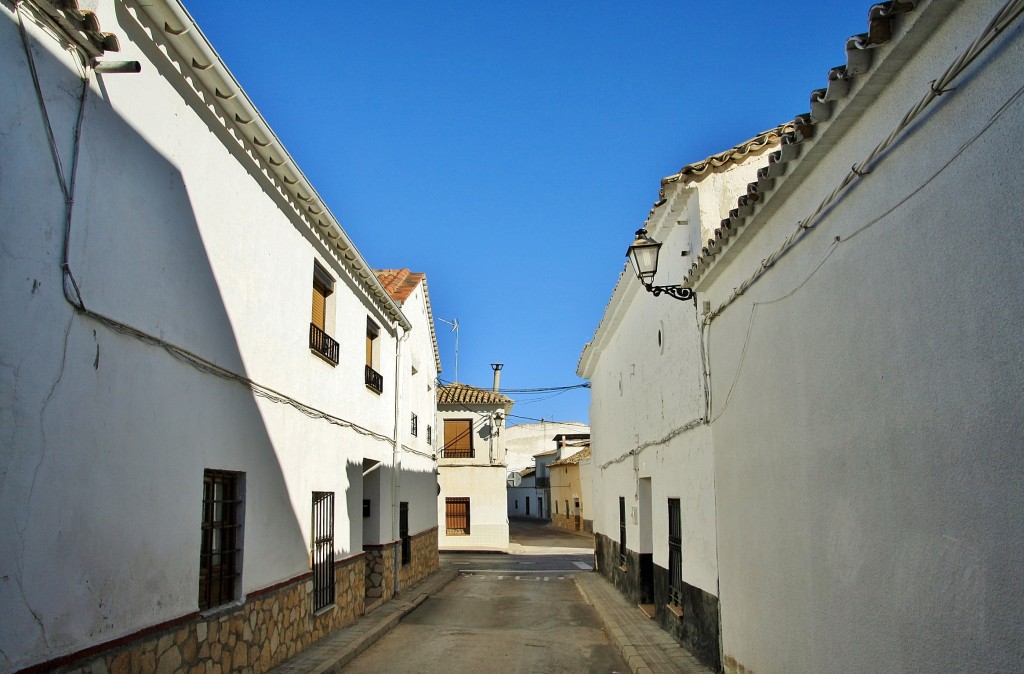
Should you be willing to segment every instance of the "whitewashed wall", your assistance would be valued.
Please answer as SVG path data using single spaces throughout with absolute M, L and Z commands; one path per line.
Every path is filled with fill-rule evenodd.
M 1024 124 L 1020 87 L 1024 48 L 1019 20 L 885 157 L 831 212 L 821 226 L 713 322 L 710 335 L 718 505 L 723 651 L 729 671 L 845 672 L 1016 671 L 1024 658 L 1020 532 L 1024 529 L 1024 410 L 1021 336 L 1024 332 L 1024 244 L 1020 224 L 1020 130 Z M 978 33 L 1001 2 L 924 3 L 907 21 L 946 20 L 922 30 L 928 39 L 900 62 L 891 84 L 867 97 L 868 109 L 716 279 L 698 288 L 717 306 L 896 124 L 935 78 Z
M 492 434 L 491 415 L 499 407 L 476 405 L 445 405 L 438 410 L 439 446 L 443 446 L 444 419 L 473 419 L 473 444 L 475 456 L 471 458 L 439 459 L 439 482 L 441 490 L 438 500 L 439 548 L 444 549 L 490 549 L 507 550 L 509 541 L 506 484 L 507 467 L 504 462 L 506 427 Z M 448 536 L 446 532 L 445 497 L 470 497 L 471 535 Z
M 399 422 L 403 451 L 401 459 L 402 467 L 398 500 L 410 503 L 409 532 L 415 534 L 437 526 L 437 480 L 435 450 L 437 443 L 436 394 L 437 365 L 431 333 L 431 317 L 427 309 L 427 290 L 422 281 L 402 304 L 403 313 L 413 326 L 402 347 L 402 398 L 400 403 Z M 411 416 L 414 412 L 418 418 L 418 433 L 412 436 Z M 430 441 L 428 441 L 428 425 L 430 429 Z
M 243 594 L 307 573 L 312 490 L 336 492 L 336 552 L 339 559 L 361 551 L 362 459 L 392 462 L 393 443 L 305 416 L 291 407 L 258 397 L 241 385 L 201 372 L 164 352 L 74 313 L 61 294 L 60 260 L 64 207 L 14 15 L 9 4 L 0 9 L 0 126 L 0 360 L 0 539 L 1 587 L 0 671 L 9 671 L 196 612 L 203 469 L 245 472 Z M 304 227 L 236 148 L 236 144 L 120 4 L 103 1 L 96 8 L 103 29 L 119 34 L 122 58 L 141 61 L 141 74 L 98 76 L 91 86 L 86 109 L 69 260 L 87 307 L 174 344 L 275 390 L 383 436 L 394 437 L 395 325 Z M 69 172 L 79 84 L 77 67 L 51 36 L 30 23 L 28 28 L 63 165 Z M 338 279 L 328 331 L 340 344 L 341 363 L 335 368 L 308 351 L 312 269 L 317 259 Z M 384 395 L 373 394 L 362 383 L 366 316 L 380 323 Z M 419 510 L 431 513 L 418 523 L 424 529 L 433 518 L 435 487 Z
M 619 531 L 618 497 L 626 497 L 628 549 L 652 553 L 655 565 L 668 569 L 668 498 L 680 498 L 683 547 L 682 580 L 712 595 L 718 595 L 713 459 L 709 431 L 703 425 L 686 431 L 684 427 L 706 415 L 701 383 L 701 360 L 695 303 L 646 293 L 629 268 L 622 273 L 597 333 L 581 359 L 580 374 L 591 379 L 592 475 L 593 493 L 587 513 L 594 518 L 594 532 L 618 541 Z M 666 201 L 649 220 L 649 235 L 663 243 L 657 285 L 680 282 L 690 257 L 681 257 L 682 250 L 692 250 L 704 219 L 715 218 L 716 225 L 734 204 L 738 186 L 749 183 L 766 158 L 754 158 L 694 185 L 667 184 Z M 642 503 L 638 480 L 650 480 L 650 502 Z M 649 511 L 650 522 L 640 515 Z

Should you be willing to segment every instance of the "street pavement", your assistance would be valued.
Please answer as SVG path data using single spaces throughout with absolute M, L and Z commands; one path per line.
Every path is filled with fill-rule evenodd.
M 676 672 L 710 674 L 694 658 L 598 574 L 593 572 L 593 536 L 561 531 L 537 521 L 510 521 L 510 553 L 441 552 L 441 569 L 417 585 L 271 671 L 275 674 L 338 672 L 510 672 L 590 672 L 621 673 Z

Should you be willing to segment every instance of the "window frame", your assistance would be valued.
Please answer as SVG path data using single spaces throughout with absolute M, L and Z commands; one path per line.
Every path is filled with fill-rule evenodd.
M 618 500 L 619 512 L 619 561 L 621 566 L 624 567 L 627 565 L 627 544 L 626 529 L 625 506 L 625 497 L 620 496 Z
M 668 563 L 669 581 L 669 604 L 676 606 L 682 606 L 682 548 L 681 525 L 681 510 L 679 498 L 668 498 L 668 543 L 669 559 Z
M 334 544 L 335 492 L 312 491 L 310 558 L 313 578 L 312 609 L 314 613 L 335 604 Z
M 400 502 L 399 507 L 399 531 L 401 543 L 401 566 L 408 566 L 411 562 L 412 557 L 411 544 L 411 538 L 409 534 L 409 502 Z
M 334 365 L 339 363 L 339 344 L 330 334 L 328 330 L 328 324 L 333 312 L 329 300 L 334 293 L 335 279 L 314 259 L 312 286 L 312 303 L 309 332 L 309 347 L 312 352 Z
M 418 437 L 418 418 L 417 414 L 413 412 L 411 415 L 411 421 L 410 432 L 413 437 Z
M 204 468 L 199 571 L 198 605 L 200 611 L 206 611 L 230 604 L 241 598 L 241 583 L 244 524 L 244 473 Z M 222 489 L 218 499 L 218 484 Z
M 466 536 L 471 535 L 471 499 L 468 497 L 445 497 L 445 525 L 446 535 L 451 536 Z M 464 526 L 453 526 L 453 522 L 456 525 L 461 524 L 464 518 Z M 464 504 L 464 514 L 456 511 L 462 510 Z
M 383 378 L 379 371 L 380 365 L 380 335 L 381 329 L 379 325 L 369 317 L 366 319 L 366 360 L 364 372 L 364 379 L 366 387 L 370 390 L 379 395 L 383 393 Z
M 443 420 L 444 428 L 444 445 L 442 450 L 444 458 L 475 458 L 475 448 L 473 440 L 473 435 L 474 420 L 471 418 L 452 418 Z M 466 439 L 468 443 L 468 449 L 461 447 L 449 447 L 449 424 L 453 425 L 457 423 L 466 425 L 467 429 L 465 433 Z M 464 436 L 460 432 L 456 439 L 460 439 Z

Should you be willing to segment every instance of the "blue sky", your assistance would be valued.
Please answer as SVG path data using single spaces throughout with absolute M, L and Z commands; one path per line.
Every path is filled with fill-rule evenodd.
M 490 387 L 492 361 L 503 361 L 502 388 L 521 389 L 579 384 L 575 371 L 582 346 L 591 339 L 624 261 L 625 250 L 656 198 L 661 178 L 808 110 L 809 92 L 824 85 L 828 68 L 845 63 L 845 38 L 867 30 L 868 1 L 832 0 L 807 4 L 739 0 L 720 2 L 447 2 L 186 2 L 190 13 L 372 266 L 379 268 L 405 267 L 426 273 L 435 317 L 460 322 L 458 377 L 464 383 Z M 529 418 L 588 421 L 588 391 L 575 389 L 556 396 L 514 394 L 513 424 Z M 454 335 L 444 323 L 437 324 L 444 380 L 455 380 Z

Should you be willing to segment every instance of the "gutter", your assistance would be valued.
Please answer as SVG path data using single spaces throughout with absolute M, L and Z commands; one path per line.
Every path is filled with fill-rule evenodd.
M 133 0 L 133 13 L 157 44 L 165 47 L 167 55 L 192 86 L 256 164 L 258 169 L 274 182 L 280 193 L 293 207 L 296 214 L 320 236 L 350 274 L 360 281 L 370 296 L 378 302 L 386 315 L 408 332 L 413 327 L 400 307 L 385 290 L 371 267 L 362 256 L 334 216 L 248 97 L 179 0 L 153 0 L 145 4 L 138 0 Z

